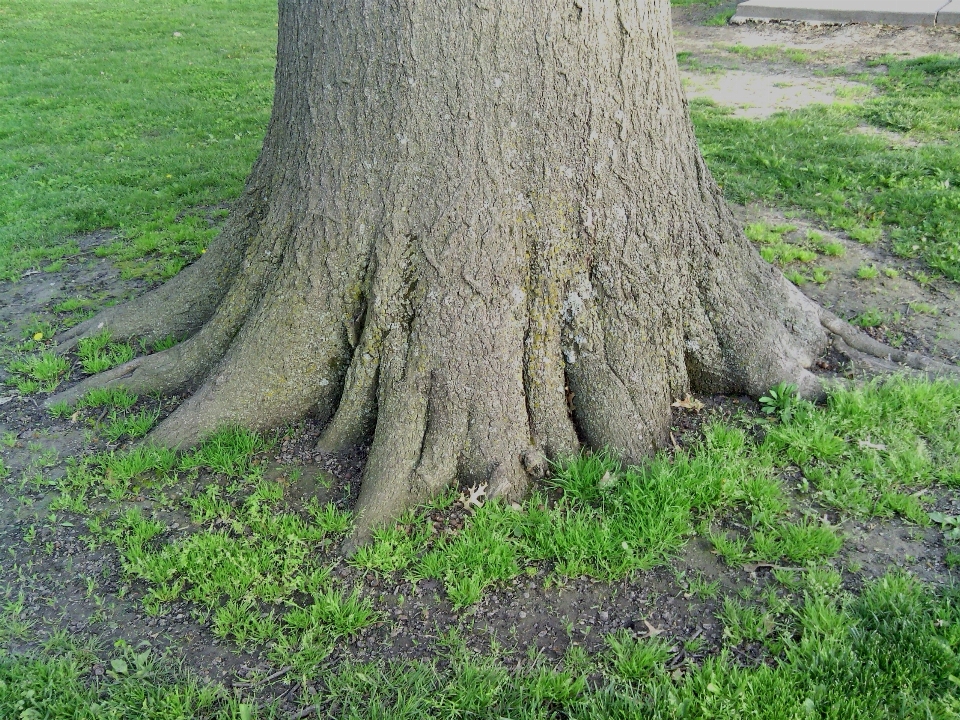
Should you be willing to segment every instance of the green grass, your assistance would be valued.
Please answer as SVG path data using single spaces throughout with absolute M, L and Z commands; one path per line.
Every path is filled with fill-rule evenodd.
M 760 60 L 773 61 L 786 60 L 796 63 L 809 63 L 812 58 L 807 52 L 793 48 L 786 48 L 779 45 L 771 45 L 749 46 L 738 43 L 723 48 L 729 52 L 749 60 Z
M 32 355 L 12 361 L 7 367 L 8 371 L 13 375 L 9 383 L 16 386 L 20 393 L 27 394 L 38 392 L 51 393 L 68 376 L 69 366 L 67 359 L 51 351 L 44 351 L 37 355 Z
M 254 705 L 240 701 L 221 686 L 206 683 L 147 650 L 139 652 L 120 642 L 112 657 L 100 658 L 93 652 L 71 646 L 57 647 L 53 644 L 43 649 L 14 654 L 0 650 L 0 717 L 16 720 L 66 719 L 93 720 L 100 718 L 135 718 L 147 720 L 235 720 L 254 717 Z M 99 665 L 107 670 L 99 679 L 94 679 L 94 666 Z M 268 709 L 256 716 L 263 718 L 274 715 Z
M 789 421 L 771 427 L 764 443 L 780 462 L 788 462 L 800 467 L 822 501 L 856 514 L 903 515 L 915 522 L 926 523 L 926 516 L 916 492 L 935 482 L 952 487 L 960 484 L 960 385 L 946 381 L 928 382 L 905 379 L 893 379 L 860 387 L 832 390 L 825 411 L 801 401 Z
M 729 24 L 730 19 L 736 14 L 736 8 L 730 8 L 725 10 L 720 11 L 706 20 L 704 24 L 708 26 L 723 26 Z
M 781 113 L 763 120 L 736 119 L 727 111 L 703 100 L 690 103 L 698 139 L 709 166 L 731 201 L 742 203 L 759 200 L 776 205 L 800 208 L 816 214 L 829 226 L 844 230 L 862 242 L 875 242 L 883 229 L 891 236 L 894 251 L 905 257 L 922 257 L 933 269 L 960 282 L 960 142 L 956 141 L 960 123 L 960 57 L 929 57 L 912 60 L 887 60 L 888 74 L 871 75 L 866 79 L 875 84 L 880 94 L 857 105 L 834 105 Z M 865 123 L 911 135 L 923 143 L 917 147 L 891 146 L 886 140 L 856 132 L 856 126 Z
M 96 374 L 120 365 L 132 359 L 134 355 L 133 348 L 127 343 L 117 343 L 111 342 L 110 332 L 105 331 L 93 337 L 81 339 L 78 344 L 77 353 L 84 371 L 89 374 Z
M 808 717 L 832 718 L 953 717 L 960 705 L 957 682 L 960 610 L 954 590 L 941 595 L 905 576 L 891 575 L 869 585 L 860 598 L 835 599 L 822 595 L 809 595 L 775 622 L 769 614 L 734 603 L 724 606 L 725 628 L 742 641 L 778 639 L 781 649 L 775 662 L 744 668 L 727 652 L 671 673 L 663 665 L 676 654 L 667 641 L 638 639 L 623 631 L 608 638 L 608 652 L 596 660 L 573 647 L 559 666 L 540 660 L 518 664 L 515 671 L 456 646 L 439 662 L 398 662 L 346 666 L 330 675 L 318 704 L 337 707 L 339 718 L 407 717 L 428 718 L 588 718 L 592 720 L 636 718 L 659 720 L 682 718 L 798 720 Z
M 938 592 L 908 576 L 892 574 L 868 584 L 858 598 L 810 588 L 780 601 L 779 613 L 727 599 L 721 612 L 728 643 L 759 642 L 780 648 L 768 661 L 748 668 L 739 664 L 730 650 L 669 671 L 666 664 L 677 655 L 680 644 L 669 638 L 641 639 L 624 630 L 606 637 L 607 650 L 595 657 L 572 645 L 559 665 L 538 656 L 508 666 L 494 655 L 477 654 L 456 634 L 447 635 L 434 660 L 316 665 L 304 678 L 318 679 L 311 699 L 321 717 L 328 711 L 348 720 L 383 718 L 567 718 L 571 720 L 710 718 L 716 720 L 830 718 L 952 718 L 960 711 L 960 603 L 955 588 Z M 276 717 L 273 710 L 232 697 L 219 686 L 203 684 L 150 653 L 119 644 L 112 655 L 100 655 L 62 642 L 22 655 L 0 652 L 0 716 L 20 719 L 126 717 L 169 720 Z M 103 678 L 93 680 L 91 670 L 96 663 L 107 669 Z
M 95 2 L 91 0 L 11 0 L 4 4 L 0 35 L 0 279 L 16 279 L 25 268 L 46 266 L 50 261 L 77 253 L 77 246 L 63 237 L 112 227 L 119 239 L 101 251 L 120 261 L 127 274 L 167 278 L 199 254 L 213 235 L 200 208 L 237 197 L 260 145 L 271 102 L 276 34 L 276 3 L 265 0 L 215 0 L 193 5 L 176 0 Z

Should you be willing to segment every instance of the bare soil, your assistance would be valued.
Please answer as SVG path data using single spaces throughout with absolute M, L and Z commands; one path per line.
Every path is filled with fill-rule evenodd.
M 83 542 L 84 518 L 49 510 L 51 481 L 62 473 L 67 458 L 107 448 L 88 428 L 50 418 L 35 396 L 22 397 L 0 383 L 0 435 L 14 444 L 0 446 L 9 474 L 0 493 L 0 590 L 25 597 L 28 617 L 36 621 L 41 639 L 63 629 L 108 646 L 120 637 L 135 646 L 143 642 L 171 653 L 202 675 L 229 685 L 274 670 L 262 657 L 241 652 L 214 637 L 207 622 L 183 602 L 157 618 L 144 613 L 141 600 L 145 587 L 122 578 L 116 553 L 107 547 L 92 550 Z M 558 659 L 572 642 L 596 652 L 605 634 L 626 626 L 639 634 L 653 632 L 680 642 L 696 635 L 707 641 L 699 655 L 717 652 L 723 630 L 716 614 L 723 595 L 770 581 L 769 567 L 728 567 L 713 553 L 706 538 L 694 537 L 674 563 L 617 584 L 580 580 L 559 586 L 547 582 L 551 568 L 543 567 L 493 591 L 465 614 L 455 613 L 436 585 L 366 575 L 338 560 L 336 573 L 358 583 L 384 610 L 386 619 L 336 651 L 336 658 L 371 659 L 432 657 L 437 637 L 454 626 L 480 651 L 488 649 L 493 638 L 517 661 L 533 646 Z M 960 356 L 960 296 L 957 285 L 941 280 L 923 285 L 909 278 L 910 267 L 881 244 L 866 247 L 841 235 L 833 235 L 847 247 L 845 257 L 820 261 L 832 273 L 825 285 L 806 284 L 803 291 L 847 319 L 873 307 L 892 320 L 873 331 L 881 339 L 901 338 L 906 347 L 948 358 Z M 718 47 L 724 44 L 778 44 L 822 53 L 817 62 L 854 65 L 888 52 L 916 55 L 957 49 L 960 31 L 925 28 L 893 29 L 867 26 L 817 27 L 778 24 L 705 27 L 699 23 L 719 9 L 679 8 L 674 17 L 679 49 L 692 52 L 704 64 L 730 62 L 730 54 Z M 50 312 L 53 305 L 70 297 L 97 297 L 101 304 L 145 290 L 139 282 L 122 280 L 113 265 L 92 253 L 110 234 L 101 232 L 81 239 L 81 251 L 60 272 L 28 274 L 17 283 L 0 284 L 0 339 L 5 347 L 19 342 L 32 316 Z M 836 562 L 851 590 L 892 567 L 904 568 L 933 583 L 948 582 L 943 540 L 938 530 L 918 528 L 896 520 L 880 522 L 845 519 L 820 509 L 847 534 L 844 549 Z M 292 498 L 319 494 L 347 506 L 354 497 L 364 454 L 342 459 L 317 454 L 312 450 L 320 428 L 308 421 L 293 429 L 268 460 L 276 477 L 297 466 L 304 470 L 292 488 Z M 799 88 L 795 94 L 819 103 L 829 87 L 813 87 L 808 65 L 756 62 L 740 72 Z M 730 415 L 742 408 L 756 409 L 751 399 L 707 397 L 700 413 L 680 410 L 674 419 L 676 440 L 680 446 L 695 438 L 702 418 L 711 414 Z M 809 219 L 786 217 L 773 207 L 737 208 L 742 221 L 786 222 L 831 236 Z M 310 691 L 283 677 L 257 690 L 266 698 L 282 695 L 291 712 Z M 722 584 L 719 597 L 702 599 L 691 593 L 681 575 L 695 571 Z M 900 269 L 898 279 L 856 280 L 856 271 L 863 263 Z M 960 514 L 960 499 L 943 491 L 936 497 L 937 508 L 950 514 Z M 191 531 L 189 518 L 164 515 L 174 535 Z M 462 508 L 438 515 L 434 520 L 455 527 L 464 520 Z M 827 356 L 821 365 L 829 372 L 842 372 L 841 358 Z M 743 662 L 759 662 L 760 649 L 742 654 Z M 937 308 L 934 315 L 913 310 L 918 302 Z M 758 107 L 769 100 L 756 96 L 743 102 Z M 750 86 L 763 96 L 763 84 Z

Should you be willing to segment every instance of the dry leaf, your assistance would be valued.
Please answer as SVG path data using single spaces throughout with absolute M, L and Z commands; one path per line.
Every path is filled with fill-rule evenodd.
M 676 407 L 696 411 L 703 409 L 704 404 L 689 394 L 687 394 L 683 399 L 679 399 L 672 403 L 672 407 Z
M 466 493 L 461 493 L 460 497 L 460 501 L 466 509 L 478 508 L 483 506 L 484 502 L 481 498 L 486 496 L 487 492 L 487 484 L 482 484 L 469 488 L 469 498 Z
M 886 445 L 881 443 L 874 443 L 869 440 L 862 440 L 858 441 L 859 447 L 863 448 L 872 449 L 880 451 L 886 450 Z
M 660 629 L 655 627 L 645 619 L 644 622 L 648 632 L 648 637 L 654 637 L 659 635 L 663 633 L 663 629 Z

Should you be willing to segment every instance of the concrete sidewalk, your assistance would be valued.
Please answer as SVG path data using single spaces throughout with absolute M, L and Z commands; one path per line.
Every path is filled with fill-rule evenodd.
M 893 25 L 960 25 L 960 0 L 748 0 L 739 5 L 732 22 L 736 23 L 751 20 L 787 20 L 828 23 L 847 23 L 854 22 Z

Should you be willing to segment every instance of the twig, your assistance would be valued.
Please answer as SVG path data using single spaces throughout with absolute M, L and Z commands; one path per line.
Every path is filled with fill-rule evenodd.
M 267 677 L 253 682 L 244 682 L 234 683 L 234 686 L 241 686 L 252 687 L 265 684 L 277 679 L 288 673 L 293 669 L 292 666 L 286 666 Z
M 292 720 L 301 720 L 318 711 L 319 707 L 318 705 L 312 705 L 307 707 L 302 710 L 296 715 L 292 717 Z

